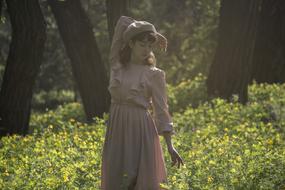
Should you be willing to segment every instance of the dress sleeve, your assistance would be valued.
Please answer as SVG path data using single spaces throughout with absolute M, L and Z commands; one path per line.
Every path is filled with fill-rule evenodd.
M 111 45 L 111 51 L 110 49 L 109 59 L 111 66 L 112 67 L 117 64 L 119 63 L 119 53 L 123 45 L 123 33 L 126 29 L 134 20 L 133 18 L 125 16 L 121 16 L 118 20 L 115 27 Z
M 165 76 L 165 72 L 161 70 L 160 70 L 156 72 L 152 81 L 152 90 L 151 88 L 152 94 L 152 102 L 154 114 L 154 121 L 159 135 L 163 135 L 164 132 L 170 132 L 170 134 L 174 134 L 173 124 L 172 119 L 169 113 L 167 100 L 166 83 Z

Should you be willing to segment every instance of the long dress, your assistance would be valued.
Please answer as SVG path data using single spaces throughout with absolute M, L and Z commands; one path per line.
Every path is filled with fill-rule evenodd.
M 166 132 L 174 133 L 172 121 L 168 111 L 165 76 L 165 72 L 157 67 L 153 66 L 137 64 L 131 64 L 127 67 L 123 67 L 119 64 L 113 62 L 111 69 L 109 88 L 108 88 L 111 95 L 111 101 L 110 112 L 102 155 L 101 182 L 101 189 L 106 190 L 160 190 L 160 183 L 167 183 L 167 173 L 160 143 L 159 136 Z M 116 26 L 111 49 L 111 57 L 115 58 L 118 51 L 113 46 L 122 35 L 117 31 L 123 31 L 121 27 L 125 25 L 121 24 L 126 21 L 130 17 L 121 17 Z M 118 60 L 112 59 L 116 62 Z

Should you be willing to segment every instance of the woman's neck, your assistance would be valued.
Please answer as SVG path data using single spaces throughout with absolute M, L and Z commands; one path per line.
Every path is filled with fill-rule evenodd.
M 130 64 L 134 64 L 138 65 L 143 64 L 143 60 L 141 60 L 136 57 L 132 55 L 131 54 L 130 63 Z

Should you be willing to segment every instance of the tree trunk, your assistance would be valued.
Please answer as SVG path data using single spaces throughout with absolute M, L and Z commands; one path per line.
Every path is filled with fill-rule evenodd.
M 227 99 L 231 99 L 233 95 L 238 95 L 240 102 L 245 103 L 247 100 L 247 86 L 248 86 L 252 62 L 252 56 L 254 48 L 257 24 L 259 16 L 259 9 L 261 4 L 261 0 L 241 0 L 237 1 L 223 0 L 221 3 L 218 46 L 213 62 L 210 68 L 207 84 L 208 95 L 211 97 L 219 97 Z
M 3 0 L 0 0 L 0 19 L 1 21 L 2 13 L 2 8 Z
M 49 4 L 54 15 L 58 26 L 61 37 L 62 38 L 68 55 L 71 61 L 73 74 L 75 78 L 81 97 L 88 122 L 93 120 L 91 119 L 96 116 L 102 116 L 104 112 L 108 111 L 110 96 L 107 89 L 108 83 L 106 70 L 103 63 L 102 63 L 100 54 L 93 32 L 91 24 L 79 0 L 70 0 L 62 1 L 48 0 Z
M 253 58 L 252 79 L 259 83 L 281 83 L 285 82 L 285 0 L 267 0 L 263 1 L 260 22 L 258 27 L 255 50 Z
M 129 9 L 130 4 L 130 0 L 119 0 L 121 1 L 115 0 L 106 0 L 107 14 L 108 25 L 109 35 L 109 36 L 111 40 L 114 32 L 114 28 L 119 17 L 123 15 L 127 16 L 129 13 L 128 9 Z
M 39 70 L 42 59 L 44 47 L 44 43 L 46 38 L 46 28 L 43 16 L 39 5 L 38 0 L 7 0 L 8 14 L 9 12 L 12 28 L 12 39 L 2 84 L 0 95 L 0 133 L 2 137 L 8 134 L 20 134 L 24 135 L 27 134 L 30 115 L 32 92 L 36 77 Z

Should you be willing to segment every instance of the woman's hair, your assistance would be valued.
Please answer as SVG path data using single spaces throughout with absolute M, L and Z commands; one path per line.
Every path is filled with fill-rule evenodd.
M 146 32 L 142 32 L 136 35 L 130 40 L 134 43 L 137 41 L 142 41 L 140 42 L 146 41 L 152 43 L 154 43 L 157 39 L 157 38 L 154 32 L 148 31 L 144 31 Z M 125 66 L 129 63 L 131 56 L 131 49 L 127 43 L 120 52 L 119 55 L 120 55 L 119 60 L 120 58 L 120 63 L 124 66 Z M 151 65 L 155 66 L 156 62 L 155 56 L 154 55 L 152 51 L 149 56 L 146 58 L 145 63 L 147 65 Z

